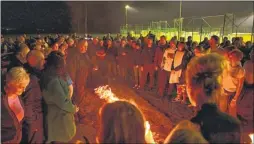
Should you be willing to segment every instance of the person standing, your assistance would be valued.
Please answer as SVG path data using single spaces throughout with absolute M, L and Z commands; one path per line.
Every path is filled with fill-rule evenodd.
M 14 67 L 9 70 L 6 75 L 4 83 L 2 83 L 3 86 L 1 94 L 1 143 L 20 143 L 22 136 L 22 124 L 25 113 L 25 111 L 24 106 L 20 97 L 21 94 L 23 93 L 30 81 L 29 75 L 26 72 L 22 67 Z
M 43 105 L 42 94 L 40 86 L 41 73 L 44 68 L 45 60 L 44 61 L 44 56 L 42 52 L 38 50 L 33 50 L 28 53 L 27 58 L 27 63 L 23 66 L 30 75 L 30 80 L 29 84 L 22 95 L 22 101 L 24 102 L 25 110 L 25 116 L 23 126 L 23 134 L 22 142 L 27 143 L 31 142 L 34 143 L 43 143 L 44 137 L 43 138 L 44 133 L 43 124 Z
M 152 39 L 149 38 L 147 41 L 147 45 L 144 48 L 141 53 L 140 60 L 141 58 L 141 72 L 142 70 L 140 85 L 140 89 L 143 90 L 144 90 L 145 84 L 147 80 L 147 75 L 149 74 L 150 79 L 149 80 L 149 90 L 153 90 L 152 89 L 154 85 L 154 77 L 155 67 L 154 63 L 155 49 L 153 46 L 153 42 Z

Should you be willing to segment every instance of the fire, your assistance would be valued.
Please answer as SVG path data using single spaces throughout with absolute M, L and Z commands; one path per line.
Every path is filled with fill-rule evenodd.
M 105 100 L 109 103 L 116 102 L 114 101 L 118 101 L 121 100 L 117 97 L 115 95 L 111 90 L 111 88 L 107 85 L 103 86 L 101 86 L 95 89 L 95 93 L 101 98 L 99 99 L 103 99 Z
M 251 138 L 251 143 L 253 144 L 254 142 L 254 133 L 250 133 L 252 134 L 249 134 L 250 140 Z
M 109 103 L 110 103 L 121 100 L 122 99 L 120 99 L 116 96 L 115 95 L 111 90 L 111 88 L 107 85 L 103 86 L 99 86 L 99 87 L 94 89 L 96 94 L 101 98 L 99 99 L 103 99 L 105 100 Z M 145 124 L 145 130 L 146 128 L 145 132 L 146 136 L 149 135 L 150 130 L 151 132 L 150 127 L 150 125 L 148 121 L 146 121 Z

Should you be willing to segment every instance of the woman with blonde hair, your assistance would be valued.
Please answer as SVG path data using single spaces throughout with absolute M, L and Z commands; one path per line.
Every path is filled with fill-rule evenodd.
M 150 132 L 150 136 L 145 136 L 146 131 L 145 126 L 145 119 L 141 111 L 134 105 L 128 102 L 124 101 L 117 101 L 115 102 L 106 104 L 101 108 L 99 113 L 100 117 L 100 124 L 101 126 L 98 139 L 96 140 L 100 143 L 120 143 L 124 144 L 137 143 L 149 143 L 153 142 L 153 139 L 151 135 L 151 131 L 148 132 L 149 133 Z
M 225 113 L 221 112 L 217 105 L 221 98 L 222 92 L 222 76 L 224 69 L 226 65 L 225 60 L 219 54 L 213 53 L 192 60 L 188 65 L 186 72 L 186 83 L 187 91 L 191 104 L 198 110 L 196 116 L 191 119 L 191 121 L 199 126 L 202 133 L 205 139 L 211 143 L 240 143 L 240 122 L 235 118 Z
M 4 143 L 20 143 L 22 136 L 22 121 L 24 117 L 24 109 L 23 104 L 19 96 L 23 93 L 30 81 L 29 75 L 27 73 L 22 67 L 14 67 L 9 70 L 6 75 L 4 84 L 2 83 L 4 86 L 1 93 L 1 142 Z

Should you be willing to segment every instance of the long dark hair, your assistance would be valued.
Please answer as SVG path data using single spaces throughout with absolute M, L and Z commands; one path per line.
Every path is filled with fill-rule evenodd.
M 66 73 L 67 75 L 65 68 L 65 63 L 64 56 L 61 52 L 57 51 L 52 51 L 48 56 L 46 60 L 45 68 L 43 74 L 42 81 L 42 85 L 45 89 L 45 86 L 49 83 L 51 79 L 55 77 L 59 77 L 65 80 L 66 80 Z

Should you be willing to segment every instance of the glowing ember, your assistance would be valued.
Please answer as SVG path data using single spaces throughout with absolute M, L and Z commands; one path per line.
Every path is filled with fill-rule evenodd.
M 251 143 L 253 144 L 254 142 L 254 133 L 250 133 L 252 134 L 249 134 L 250 140 L 251 138 Z
M 99 99 L 103 99 L 105 100 L 109 103 L 110 103 L 114 102 L 117 101 L 121 100 L 117 97 L 115 95 L 111 90 L 111 88 L 107 85 L 103 86 L 99 86 L 99 87 L 94 89 L 96 94 L 101 98 Z M 150 125 L 148 121 L 146 121 L 145 124 L 145 130 L 146 128 L 145 134 L 148 135 L 150 130 Z M 154 141 L 153 143 L 155 143 Z

